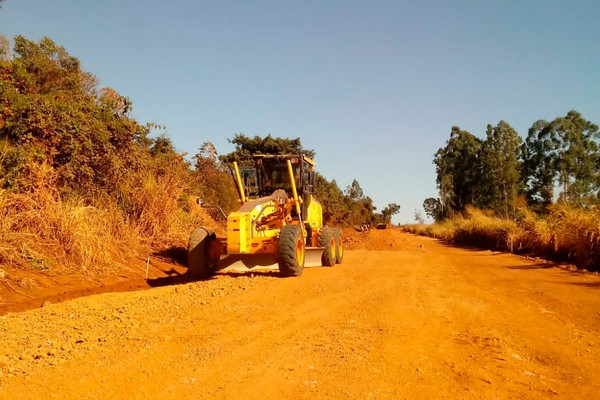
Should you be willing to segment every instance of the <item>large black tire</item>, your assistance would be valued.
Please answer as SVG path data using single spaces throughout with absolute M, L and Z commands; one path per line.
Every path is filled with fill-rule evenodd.
M 304 270 L 305 252 L 305 243 L 302 230 L 298 225 L 284 225 L 281 230 L 278 242 L 278 262 L 280 274 L 287 277 L 290 276 L 300 276 Z
M 331 228 L 327 227 L 323 227 L 319 235 L 318 242 L 318 246 L 324 248 L 321 259 L 323 266 L 331 266 L 335 265 L 336 261 L 336 245 L 335 230 Z
M 190 236 L 188 247 L 188 274 L 192 277 L 198 279 L 207 279 L 211 277 L 215 274 L 219 260 L 217 259 L 211 259 L 210 251 L 211 243 L 217 239 L 213 229 L 208 227 L 201 227 L 195 229 Z
M 341 264 L 343 261 L 343 256 L 344 250 L 343 246 L 342 233 L 340 229 L 336 229 L 335 232 L 336 249 L 336 253 L 335 260 L 336 264 Z

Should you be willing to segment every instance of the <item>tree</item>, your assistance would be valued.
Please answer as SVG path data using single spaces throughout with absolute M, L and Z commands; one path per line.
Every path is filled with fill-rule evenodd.
M 10 43 L 8 39 L 2 35 L 0 33 L 0 61 L 7 61 L 9 58 L 10 54 Z M 1 9 L 1 4 L 0 7 Z
M 391 223 L 391 220 L 392 216 L 398 214 L 400 211 L 401 206 L 395 203 L 390 203 L 381 211 L 381 215 L 383 222 L 387 223 Z
M 555 178 L 554 163 L 556 156 L 556 140 L 550 130 L 550 123 L 544 120 L 537 120 L 529 130 L 526 140 L 521 146 L 521 175 L 525 187 L 528 203 L 534 207 L 539 212 L 543 211 L 552 203 L 554 195 L 554 182 Z
M 441 221 L 444 217 L 441 201 L 435 198 L 426 198 L 423 203 L 423 207 L 426 215 L 430 217 L 436 222 Z
M 26 157 L 19 163 L 10 166 L 8 173 L 17 176 L 25 164 L 44 162 L 55 169 L 60 186 L 65 190 L 74 190 L 83 193 L 91 193 L 100 186 L 110 188 L 123 179 L 128 168 L 139 166 L 141 158 L 136 152 L 138 148 L 138 138 L 146 135 L 148 130 L 126 115 L 127 107 L 122 107 L 119 113 L 106 96 L 97 96 L 92 75 L 80 70 L 80 61 L 48 38 L 43 38 L 39 44 L 17 35 L 14 40 L 15 54 L 12 60 L 0 63 L 0 136 L 8 141 Z M 124 99 L 116 91 L 110 90 L 112 100 Z M 16 190 L 20 189 L 10 183 L 19 181 L 11 178 L 4 182 Z
M 92 205 L 96 209 L 109 211 L 115 221 L 120 220 L 132 225 L 135 231 L 148 237 L 168 240 L 164 234 L 178 223 L 180 206 L 189 203 L 191 175 L 189 163 L 176 151 L 168 137 L 162 135 L 154 139 L 148 138 L 153 125 L 141 125 L 129 116 L 132 106 L 131 101 L 111 88 L 99 89 L 94 75 L 81 70 L 79 60 L 47 37 L 36 43 L 21 36 L 15 36 L 13 57 L 0 61 L 0 176 L 0 188 L 11 195 L 35 196 L 41 193 L 47 198 L 73 200 L 84 205 Z M 53 230 L 44 228 L 39 231 Z
M 598 165 L 600 158 L 600 149 L 598 143 L 600 134 L 598 126 L 586 120 L 576 111 L 571 110 L 565 117 L 557 118 L 550 122 L 542 121 L 537 121 L 529 131 L 527 139 L 522 149 L 523 166 L 522 170 L 525 176 L 528 198 L 533 202 L 549 203 L 552 199 L 554 186 L 558 185 L 562 190 L 559 197 L 573 204 L 580 205 L 594 204 L 598 202 L 597 192 L 600 187 L 600 172 Z
M 71 92 L 79 92 L 81 88 L 80 71 L 80 63 L 78 59 L 68 54 L 64 47 L 59 46 L 47 37 L 42 38 L 40 42 L 36 43 L 19 35 L 14 38 L 14 51 L 17 56 L 16 63 L 17 68 L 22 67 L 31 81 L 25 82 L 27 87 L 31 87 L 32 82 L 38 94 L 57 93 L 66 91 Z
M 323 217 L 325 223 L 335 225 L 343 225 L 349 213 L 344 202 L 344 194 L 338 186 L 336 180 L 329 181 L 319 173 L 315 173 L 316 183 L 316 196 L 322 204 L 323 208 Z
M 373 201 L 370 197 L 365 195 L 359 183 L 356 179 L 353 179 L 352 183 L 345 188 L 344 197 L 345 206 L 348 211 L 346 218 L 346 224 L 354 225 L 367 224 L 373 224 L 377 222 L 380 216 L 375 215 L 376 208 L 373 203 Z
M 417 222 L 419 224 L 424 224 L 425 222 L 425 221 L 422 216 L 419 210 L 417 209 L 414 210 L 414 214 L 415 222 Z
M 293 139 L 276 137 L 269 135 L 265 137 L 255 136 L 251 138 L 241 134 L 236 134 L 233 139 L 228 139 L 229 142 L 235 145 L 235 151 L 221 157 L 222 161 L 229 163 L 236 161 L 242 165 L 252 165 L 251 158 L 253 154 L 304 154 L 313 159 L 316 153 L 313 150 L 303 149 L 300 138 Z
M 204 142 L 201 146 L 198 153 L 193 157 L 194 161 L 195 173 L 197 180 L 200 194 L 206 203 L 212 204 L 220 206 L 227 212 L 232 211 L 238 206 L 238 195 L 231 177 L 223 163 L 219 159 L 215 146 L 210 142 Z
M 440 198 L 443 216 L 451 216 L 455 212 L 460 212 L 469 204 L 473 204 L 476 197 L 476 193 L 481 177 L 481 171 L 480 154 L 482 146 L 482 141 L 468 132 L 454 125 L 451 131 L 450 138 L 447 142 L 445 147 L 441 148 L 435 153 L 434 164 L 436 165 L 437 185 L 440 192 Z
M 359 183 L 356 179 L 353 179 L 351 185 L 347 186 L 345 192 L 345 193 L 348 197 L 354 201 L 359 201 L 363 199 L 364 197 L 364 193 Z
M 482 174 L 478 190 L 478 206 L 492 209 L 508 218 L 509 214 L 514 214 L 514 203 L 518 193 L 520 180 L 519 173 L 519 151 L 522 140 L 516 131 L 505 121 L 501 121 L 494 127 L 488 124 L 486 133 L 487 137 L 482 147 L 482 154 L 480 160 L 482 168 Z

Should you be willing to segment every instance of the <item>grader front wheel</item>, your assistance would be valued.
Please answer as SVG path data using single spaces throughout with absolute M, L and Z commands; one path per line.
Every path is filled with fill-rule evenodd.
M 305 256 L 305 245 L 302 230 L 298 225 L 285 225 L 281 230 L 278 243 L 278 264 L 281 275 L 286 276 L 300 276 L 304 270 Z
M 195 229 L 190 236 L 188 247 L 188 272 L 191 277 L 198 279 L 206 279 L 211 277 L 215 274 L 219 260 L 219 255 L 214 249 L 217 240 L 213 229 L 208 227 L 201 227 Z

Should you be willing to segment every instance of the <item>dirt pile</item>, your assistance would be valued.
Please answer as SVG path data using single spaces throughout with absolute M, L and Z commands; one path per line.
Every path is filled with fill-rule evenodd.
M 410 235 L 405 234 L 400 228 L 391 228 L 384 230 L 371 229 L 363 232 L 359 232 L 351 228 L 345 228 L 343 231 L 345 249 L 350 250 L 387 251 L 418 251 L 424 249 L 423 240 Z

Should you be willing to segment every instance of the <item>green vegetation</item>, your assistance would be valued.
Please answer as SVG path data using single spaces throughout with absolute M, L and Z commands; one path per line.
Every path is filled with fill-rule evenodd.
M 566 116 L 557 118 L 550 122 L 540 120 L 532 124 L 525 142 L 507 122 L 501 120 L 496 126 L 488 125 L 485 141 L 458 127 L 453 127 L 447 144 L 435 153 L 434 160 L 440 197 L 426 199 L 424 203 L 425 212 L 437 221 L 462 213 L 468 205 L 483 209 L 489 209 L 506 218 L 515 218 L 517 200 L 523 196 L 538 213 L 545 214 L 554 200 L 561 200 L 572 206 L 589 207 L 599 205 L 600 175 L 600 155 L 598 126 L 586 120 L 577 111 L 570 111 Z M 555 196 L 556 187 L 560 188 L 559 195 Z
M 145 258 L 150 252 L 168 247 L 185 245 L 192 229 L 200 225 L 216 225 L 209 214 L 195 204 L 195 197 L 203 197 L 207 203 L 219 204 L 228 213 L 239 205 L 227 162 L 235 160 L 244 163 L 252 153 L 302 152 L 314 157 L 314 151 L 304 149 L 299 139 L 236 135 L 229 141 L 236 147 L 233 153 L 219 157 L 213 143 L 205 142 L 189 161 L 176 150 L 163 127 L 153 124 L 141 124 L 131 117 L 132 101 L 111 88 L 100 88 L 96 77 L 80 69 L 80 61 L 47 37 L 37 43 L 20 36 L 14 38 L 13 55 L 9 51 L 11 42 L 0 36 L 0 215 L 0 263 L 23 268 L 48 269 L 56 268 L 93 273 L 106 272 L 136 257 Z M 318 175 L 318 196 L 324 204 L 327 220 L 332 224 L 348 225 L 388 219 L 400 208 L 385 208 L 383 214 L 376 214 L 372 200 L 363 194 L 357 180 L 343 193 L 337 184 Z
M 148 253 L 150 249 L 182 242 L 187 236 L 192 225 L 200 224 L 208 218 L 192 204 L 200 189 L 188 162 L 176 151 L 167 137 L 150 138 L 150 132 L 161 127 L 140 124 L 130 117 L 131 101 L 110 88 L 99 89 L 94 76 L 80 69 L 80 62 L 47 37 L 36 43 L 18 35 L 14 40 L 14 57 L 5 56 L 0 61 L 0 211 L 2 218 L 0 225 L 0 263 L 23 267 L 50 268 L 57 265 L 74 269 L 102 271 L 111 267 L 115 262 Z
M 501 121 L 496 126 L 488 125 L 485 141 L 457 127 L 453 127 L 448 142 L 434 154 L 440 198 L 426 198 L 423 205 L 425 213 L 437 223 L 431 226 L 412 226 L 409 230 L 466 244 L 512 251 L 516 251 L 570 261 L 583 268 L 600 270 L 600 250 L 598 243 L 600 220 L 600 154 L 598 126 L 585 119 L 577 111 L 569 111 L 566 116 L 557 118 L 550 122 L 539 120 L 532 125 L 524 142 L 508 123 Z

